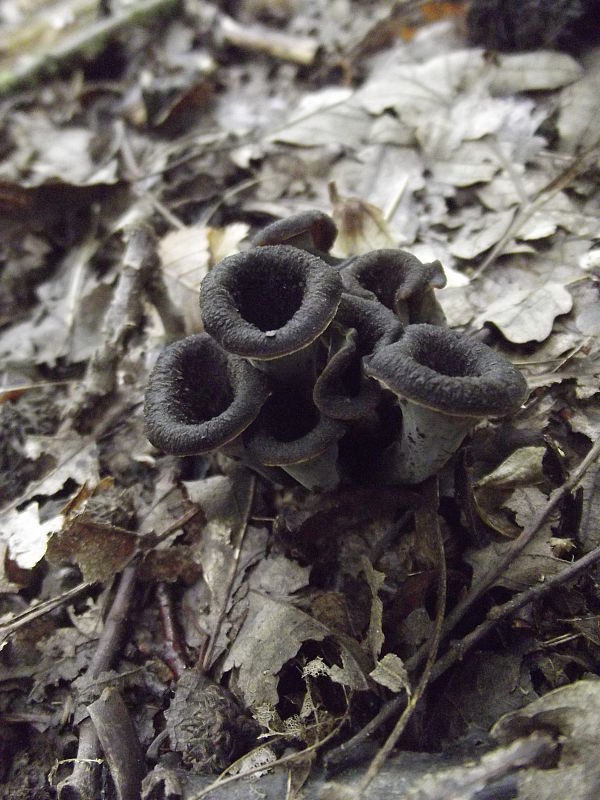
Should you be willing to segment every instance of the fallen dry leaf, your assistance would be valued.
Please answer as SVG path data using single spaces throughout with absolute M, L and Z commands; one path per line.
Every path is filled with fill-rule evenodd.
M 569 312 L 574 304 L 571 295 L 561 284 L 550 282 L 533 289 L 515 289 L 491 304 L 476 320 L 476 324 L 493 323 L 510 342 L 523 343 L 531 341 L 543 341 L 550 335 L 556 317 Z

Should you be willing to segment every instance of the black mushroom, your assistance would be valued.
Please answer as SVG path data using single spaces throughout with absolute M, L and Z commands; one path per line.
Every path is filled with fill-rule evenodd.
M 232 446 L 244 430 L 254 421 L 271 392 L 266 376 L 241 358 L 229 355 L 206 333 L 187 337 L 168 346 L 160 355 L 150 376 L 145 398 L 145 416 L 147 437 L 154 446 L 168 453 L 181 456 L 200 454 Z
M 326 260 L 330 259 L 329 251 L 333 244 L 337 235 L 337 228 L 333 220 L 326 214 L 316 210 L 308 210 L 271 223 L 255 236 L 252 243 L 254 247 L 260 247 L 281 244 L 289 245 L 310 252 L 315 253 Z
M 441 264 L 438 260 L 424 264 L 412 254 L 401 250 L 383 249 L 372 251 L 349 260 L 340 272 L 346 291 L 372 300 L 376 300 L 393 311 L 403 324 L 424 322 L 439 325 L 445 325 L 444 314 L 434 295 L 434 289 L 446 286 L 446 278 Z
M 347 420 L 364 419 L 373 412 L 379 401 L 381 392 L 376 382 L 364 374 L 362 358 L 370 354 L 377 348 L 393 341 L 401 334 L 402 326 L 392 312 L 375 301 L 344 293 L 334 323 L 328 331 L 329 349 L 327 361 L 315 383 L 313 394 L 314 402 L 322 412 L 333 418 Z
M 513 413 L 520 407 L 527 393 L 527 384 L 520 372 L 504 357 L 484 344 L 452 330 L 428 324 L 408 325 L 397 341 L 377 350 L 363 361 L 366 374 L 374 378 L 385 388 L 397 396 L 402 412 L 402 431 L 400 440 L 394 444 L 387 465 L 391 472 L 389 478 L 391 482 L 416 483 L 437 472 L 449 460 L 471 428 L 482 418 L 499 417 Z
M 201 285 L 200 305 L 206 331 L 228 352 L 247 358 L 257 367 L 280 378 L 303 371 L 311 373 L 314 358 L 312 346 L 334 319 L 343 292 L 339 273 L 316 256 L 291 246 L 277 245 L 254 248 L 225 259 L 210 271 Z
M 509 361 L 483 344 L 445 327 L 445 318 L 433 291 L 446 285 L 441 263 L 422 264 L 414 255 L 398 250 L 379 250 L 351 258 L 339 266 L 328 252 L 336 236 L 336 226 L 328 216 L 318 211 L 299 214 L 268 227 L 255 238 L 252 249 L 225 259 L 211 270 L 201 285 L 200 304 L 206 332 L 170 345 L 159 358 L 150 378 L 145 405 L 148 439 L 159 448 L 176 455 L 193 455 L 218 450 L 239 459 L 272 481 L 283 484 L 291 477 L 309 490 L 330 490 L 341 481 L 356 482 L 416 483 L 441 470 L 479 419 L 507 415 L 518 409 L 526 394 L 526 382 Z
M 279 467 L 307 489 L 329 490 L 335 488 L 340 480 L 337 464 L 338 454 L 338 442 L 345 433 L 345 426 L 340 422 L 322 415 L 300 385 L 291 390 L 287 388 L 274 392 L 267 402 L 258 418 L 244 436 L 245 449 L 252 460 L 268 467 Z

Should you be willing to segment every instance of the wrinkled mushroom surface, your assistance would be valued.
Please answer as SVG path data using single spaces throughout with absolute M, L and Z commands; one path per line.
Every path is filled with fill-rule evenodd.
M 513 413 L 521 406 L 527 390 L 526 382 L 520 372 L 503 356 L 484 344 L 455 331 L 428 324 L 407 325 L 401 337 L 364 360 L 365 371 L 396 394 L 423 406 L 456 416 L 495 417 Z
M 161 353 L 150 376 L 145 399 L 146 432 L 149 440 L 155 447 L 175 455 L 190 455 L 204 453 L 221 448 L 230 443 L 253 422 L 270 393 L 266 377 L 241 358 L 230 356 L 206 333 L 187 337 L 170 345 Z
M 382 461 L 382 467 L 391 482 L 416 483 L 437 472 L 449 460 L 479 418 L 503 416 L 515 412 L 524 400 L 527 388 L 524 378 L 509 361 L 486 345 L 456 332 L 432 325 L 408 325 L 399 340 L 378 350 L 364 361 L 365 371 L 396 396 L 402 411 L 402 430 L 400 440 L 394 443 Z
M 338 272 L 316 256 L 290 246 L 278 245 L 257 248 L 226 258 L 207 275 L 201 286 L 200 303 L 206 331 L 218 341 L 228 352 L 256 360 L 272 360 L 294 353 L 308 346 L 320 336 L 334 317 L 341 298 L 342 286 Z
M 412 254 L 401 250 L 381 249 L 357 256 L 348 262 L 340 272 L 346 291 L 373 300 L 377 300 L 395 313 L 403 324 L 424 322 L 441 325 L 446 322 L 441 308 L 435 299 L 433 289 L 445 287 L 446 281 L 443 269 L 439 261 L 424 264 Z
M 152 372 L 146 398 L 147 437 L 158 447 L 174 454 L 186 455 L 220 449 L 277 482 L 284 471 L 308 489 L 331 489 L 341 480 L 362 482 L 415 483 L 436 472 L 447 462 L 479 418 L 508 415 L 518 408 L 527 392 L 524 378 L 506 359 L 483 344 L 445 327 L 445 318 L 433 291 L 446 285 L 440 262 L 424 264 L 411 254 L 400 250 L 382 249 L 340 261 L 327 253 L 337 235 L 334 221 L 324 213 L 310 210 L 272 224 L 254 238 L 254 248 L 222 260 L 206 277 L 201 285 L 200 302 L 206 333 L 190 337 L 167 348 Z
M 291 245 L 300 249 L 328 253 L 334 242 L 337 235 L 337 228 L 333 220 L 325 213 L 315 210 L 308 210 L 274 222 L 267 226 L 255 236 L 252 242 L 254 247 L 282 244 Z
M 301 391 L 288 393 L 279 390 L 270 397 L 256 421 L 244 436 L 245 447 L 250 457 L 257 462 L 269 466 L 280 466 L 308 489 L 329 489 L 338 484 L 339 478 L 336 465 L 338 440 L 344 435 L 345 429 L 343 424 L 320 413 L 310 398 L 303 395 Z

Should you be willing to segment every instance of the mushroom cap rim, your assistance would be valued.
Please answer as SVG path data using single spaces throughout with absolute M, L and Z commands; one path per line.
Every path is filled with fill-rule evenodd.
M 145 428 L 147 437 L 154 447 L 172 455 L 182 456 L 203 454 L 222 448 L 236 439 L 253 423 L 271 393 L 266 377 L 241 358 L 229 356 L 206 334 L 198 334 L 187 337 L 171 344 L 161 353 L 150 375 L 144 404 Z M 183 364 L 183 358 L 190 354 L 185 351 L 200 349 L 205 346 L 213 347 L 226 355 L 227 377 L 231 384 L 233 399 L 225 409 L 211 418 L 194 422 L 181 421 L 177 395 L 172 397 L 172 393 L 182 389 L 181 376 L 178 366 Z M 242 382 L 248 384 L 241 389 Z M 214 381 L 214 372 L 210 375 Z
M 341 300 L 342 285 L 339 273 L 316 255 L 289 245 L 266 245 L 248 250 L 228 257 L 215 266 L 207 275 L 201 285 L 200 302 L 205 329 L 227 351 L 246 358 L 268 361 L 290 355 L 310 346 L 326 329 L 334 318 Z M 283 262 L 292 261 L 307 271 L 307 291 L 315 301 L 316 308 L 308 315 L 302 303 L 282 326 L 273 330 L 264 331 L 242 316 L 233 298 L 229 281 L 233 281 L 233 273 L 241 266 L 251 269 L 254 258 L 259 261 L 265 259 Z
M 319 421 L 315 427 L 304 436 L 288 442 L 275 439 L 272 435 L 259 431 L 249 431 L 245 440 L 246 449 L 250 456 L 258 460 L 266 466 L 291 466 L 297 464 L 302 464 L 320 456 L 331 446 L 337 442 L 345 434 L 345 427 L 340 421 L 328 418 L 321 414 Z M 319 428 L 327 434 L 325 439 L 317 446 L 304 453 L 300 453 L 302 441 L 306 445 L 315 444 L 316 432 Z M 266 452 L 269 447 L 274 448 L 271 453 Z
M 527 393 L 527 384 L 520 372 L 504 357 L 483 343 L 475 341 L 455 331 L 425 323 L 406 325 L 403 334 L 397 341 L 383 347 L 363 359 L 365 372 L 402 400 L 447 416 L 477 418 L 505 416 L 518 410 Z M 482 360 L 486 373 L 479 375 L 447 375 L 421 363 L 408 352 L 414 338 L 422 335 L 447 337 L 455 347 L 469 346 L 472 355 Z M 437 393 L 437 399 L 432 400 L 431 396 Z M 395 364 L 388 363 L 393 358 Z
M 275 220 L 254 236 L 251 243 L 255 247 L 262 247 L 277 244 L 284 244 L 289 240 L 306 232 L 310 232 L 314 239 L 313 230 L 316 225 L 321 225 L 325 234 L 325 239 L 322 243 L 314 242 L 317 246 L 321 245 L 320 250 L 327 252 L 333 244 L 338 232 L 334 221 L 329 215 L 318 210 L 308 210 L 291 216 Z

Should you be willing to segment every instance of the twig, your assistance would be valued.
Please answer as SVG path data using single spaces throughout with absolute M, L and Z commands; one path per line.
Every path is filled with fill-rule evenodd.
M 163 319 L 165 326 L 175 324 L 179 317 L 169 304 L 158 273 L 158 261 L 155 235 L 149 225 L 139 224 L 130 231 L 129 237 L 116 290 L 104 319 L 101 335 L 102 341 L 94 353 L 88 365 L 84 382 L 71 414 L 78 422 L 88 417 L 89 411 L 98 401 L 112 392 L 116 384 L 116 373 L 118 364 L 124 353 L 127 342 L 132 332 L 139 328 L 143 312 L 143 296 L 146 291 L 159 312 L 167 312 Z M 178 333 L 183 333 L 183 325 L 179 320 Z
M 417 687 L 390 735 L 371 763 L 357 790 L 357 798 L 362 797 L 367 788 L 378 773 L 406 727 L 431 678 L 432 669 L 438 653 L 446 605 L 447 581 L 444 547 L 438 519 L 439 492 L 437 475 L 426 481 L 423 487 L 424 505 L 416 513 L 416 531 L 426 535 L 435 549 L 438 571 L 437 603 L 435 625 L 429 644 L 429 655 Z
M 88 675 L 93 679 L 110 668 L 116 659 L 123 642 L 130 608 L 134 597 L 138 564 L 135 562 L 126 567 L 123 572 L 115 596 L 96 649 L 88 668 Z M 61 800 L 94 800 L 99 796 L 98 779 L 99 775 L 98 760 L 101 756 L 102 750 L 92 721 L 88 718 L 81 723 L 79 730 L 79 740 L 76 764 L 71 775 L 58 786 L 58 795 Z
M 172 596 L 165 582 L 158 582 L 156 589 L 156 595 L 165 641 L 165 659 L 177 679 L 188 666 L 185 648 L 182 642 L 178 625 L 175 618 Z
M 40 603 L 19 614 L 8 621 L 0 624 L 0 643 L 13 632 L 26 625 L 38 618 L 69 602 L 76 597 L 91 588 L 94 584 L 85 582 L 78 585 L 56 597 Z
M 503 251 L 507 244 L 521 229 L 524 224 L 539 210 L 563 189 L 583 171 L 589 167 L 590 159 L 595 160 L 597 156 L 598 147 L 595 145 L 579 156 L 576 160 L 545 187 L 540 191 L 527 208 L 522 205 L 516 212 L 511 223 L 501 238 L 481 264 L 473 273 L 472 280 L 478 279 Z
M 185 525 L 198 515 L 201 511 L 200 507 L 196 507 L 188 510 L 173 522 L 168 525 L 165 529 L 158 534 L 153 534 L 152 547 L 154 547 L 168 538 L 176 531 Z M 154 511 L 154 507 L 152 507 L 144 519 L 145 519 Z M 149 532 L 147 536 L 151 535 Z
M 132 800 L 140 795 L 141 785 L 145 772 L 144 757 L 136 730 L 127 708 L 118 690 L 114 687 L 107 687 L 98 699 L 88 706 L 88 710 L 108 765 L 119 800 Z
M 458 642 L 452 644 L 449 650 L 435 664 L 432 674 L 432 680 L 436 679 L 445 672 L 457 661 L 462 659 L 466 651 L 470 649 L 483 638 L 502 620 L 512 615 L 525 606 L 541 598 L 558 586 L 571 580 L 600 560 L 600 546 L 593 550 L 561 571 L 533 587 L 520 593 L 510 600 L 500 606 L 493 607 L 488 613 L 488 618 Z
M 598 440 L 563 485 L 554 490 L 546 504 L 536 516 L 530 525 L 523 529 L 521 533 L 512 543 L 504 555 L 471 589 L 468 595 L 454 608 L 445 621 L 443 633 L 444 638 L 448 635 L 471 607 L 497 580 L 533 539 L 563 499 L 579 482 L 600 454 L 600 440 Z M 410 660 L 415 662 L 415 666 L 422 660 L 425 648 L 421 648 Z
M 301 65 L 312 65 L 320 45 L 318 40 L 312 37 L 291 35 L 260 25 L 242 25 L 226 14 L 219 13 L 216 18 L 217 39 L 220 35 L 227 44 L 249 51 L 264 53 L 273 58 L 282 60 Z
M 31 53 L 29 58 L 21 60 L 12 69 L 6 69 L 0 72 L 0 96 L 30 84 L 43 75 L 55 73 L 59 67 L 77 57 L 88 54 L 92 57 L 98 54 L 100 48 L 113 38 L 124 31 L 133 29 L 141 24 L 150 24 L 155 23 L 157 15 L 174 11 L 178 5 L 178 0 L 136 0 L 136 2 L 109 16 L 100 19 L 95 23 L 73 33 L 60 42 L 39 53 Z

